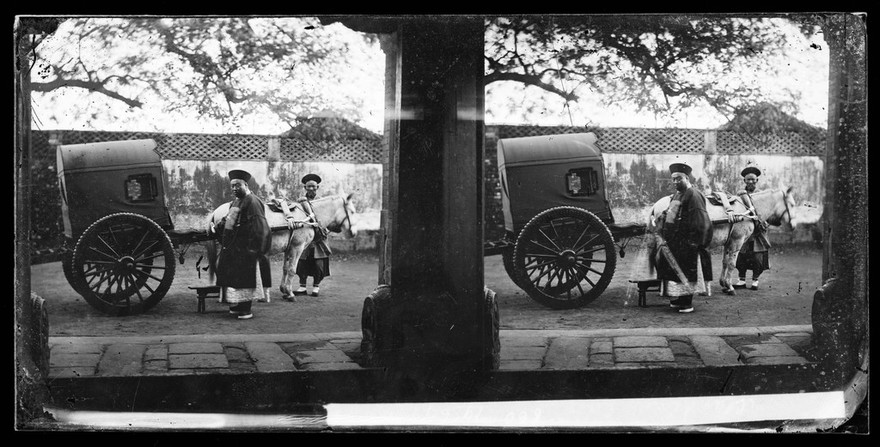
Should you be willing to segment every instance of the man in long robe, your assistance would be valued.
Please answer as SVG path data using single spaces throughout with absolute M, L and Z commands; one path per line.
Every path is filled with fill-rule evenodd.
M 218 258 L 217 271 L 217 285 L 223 288 L 221 292 L 226 302 L 230 304 L 230 313 L 238 318 L 243 320 L 252 318 L 252 302 L 265 297 L 261 274 L 257 274 L 259 259 L 268 252 L 271 242 L 270 228 L 266 219 L 263 202 L 250 192 L 248 185 L 251 175 L 243 170 L 232 170 L 229 174 L 230 182 L 235 198 L 231 204 L 220 231 L 221 250 Z
M 766 229 L 769 225 L 757 214 L 750 195 L 756 191 L 756 185 L 761 172 L 756 166 L 749 165 L 741 172 L 745 186 L 738 194 L 748 208 L 749 213 L 755 218 L 754 223 L 755 227 L 752 234 L 743 245 L 738 254 L 735 266 L 739 274 L 739 281 L 732 286 L 736 288 L 743 288 L 747 286 L 746 281 L 747 271 L 752 270 L 752 280 L 750 288 L 754 290 L 758 290 L 759 278 L 763 271 L 769 269 L 769 254 L 770 243 L 766 236 Z
M 309 215 L 309 219 L 316 223 L 314 240 L 305 248 L 298 262 L 295 272 L 299 279 L 299 288 L 292 293 L 297 296 L 306 295 L 307 279 L 310 275 L 313 278 L 311 296 L 319 297 L 320 284 L 323 279 L 330 275 L 329 258 L 331 251 L 326 241 L 327 230 L 317 220 L 310 202 L 317 197 L 317 191 L 321 182 L 320 176 L 311 173 L 304 176 L 301 180 L 305 193 L 298 200 L 304 211 Z
M 708 248 L 712 238 L 712 224 L 707 212 L 705 196 L 690 184 L 691 167 L 683 163 L 674 163 L 669 168 L 676 191 L 666 212 L 662 233 L 670 252 L 687 280 L 687 285 L 681 282 L 677 273 L 664 256 L 657 255 L 657 278 L 663 281 L 664 295 L 673 298 L 669 305 L 680 313 L 693 313 L 693 292 L 709 292 L 698 288 L 702 285 L 706 287 L 712 276 L 711 263 Z

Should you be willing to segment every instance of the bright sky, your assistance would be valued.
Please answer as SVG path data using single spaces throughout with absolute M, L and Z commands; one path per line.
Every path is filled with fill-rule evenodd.
M 61 89 L 49 95 L 34 94 L 34 129 L 53 129 L 214 133 L 277 134 L 287 130 L 287 126 L 272 117 L 253 117 L 232 127 L 189 114 L 163 112 L 160 103 L 149 102 L 141 109 L 132 109 L 118 101 L 109 100 L 102 95 L 90 95 L 79 89 Z M 697 110 L 677 116 L 675 120 L 661 120 L 652 116 L 618 108 L 602 106 L 595 94 L 581 91 L 582 101 L 569 104 L 570 110 L 565 110 L 565 102 L 534 87 L 525 88 L 520 84 L 508 82 L 488 85 L 486 100 L 486 124 L 583 125 L 606 127 L 649 127 L 714 128 L 724 123 L 725 119 L 711 109 Z M 785 88 L 798 95 L 801 112 L 796 118 L 825 129 L 827 117 L 828 52 L 823 40 L 808 41 L 792 29 L 789 44 L 793 58 L 777 62 L 788 66 L 783 77 L 769 78 L 759 73 L 743 73 L 736 76 L 761 85 L 770 96 L 784 98 Z M 383 129 L 384 99 L 384 55 L 377 45 L 359 52 L 358 72 L 350 74 L 338 88 L 354 92 L 363 99 L 361 126 L 381 134 Z M 510 113 L 508 109 L 523 110 L 531 98 L 537 98 L 546 97 L 544 105 L 524 119 L 517 113 Z M 70 112 L 76 104 L 96 110 L 91 118 Z M 360 38 L 352 30 L 346 37 L 353 46 Z

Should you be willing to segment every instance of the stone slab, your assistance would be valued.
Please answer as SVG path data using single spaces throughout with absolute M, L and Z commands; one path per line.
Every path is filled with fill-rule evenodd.
M 744 359 L 748 360 L 755 357 L 767 357 L 790 356 L 798 356 L 798 353 L 785 343 L 761 343 L 759 344 L 742 345 L 739 349 Z
M 666 347 L 632 347 L 628 348 L 615 348 L 614 353 L 615 361 L 620 363 L 639 362 L 672 362 L 675 360 L 671 349 Z
M 50 367 L 49 377 L 54 378 L 65 378 L 88 377 L 96 376 L 95 367 L 75 366 L 73 367 Z
M 197 353 L 195 354 L 169 354 L 168 359 L 168 364 L 169 370 L 198 369 L 206 369 L 229 368 L 228 360 L 224 354 L 208 353 Z
M 746 363 L 751 365 L 760 364 L 765 364 L 763 365 L 772 364 L 804 364 L 809 362 L 805 358 L 798 356 L 775 356 L 773 357 L 755 357 L 746 359 Z
M 609 352 L 609 353 L 592 354 L 590 357 L 589 367 L 591 368 L 610 367 L 614 366 L 614 359 L 613 354 Z
M 343 362 L 341 363 L 338 362 L 334 363 L 309 363 L 302 366 L 302 369 L 307 370 L 313 371 L 332 370 L 345 370 L 362 369 L 361 366 L 356 363 L 350 362 Z
M 500 358 L 503 360 L 535 360 L 542 361 L 542 360 L 547 349 L 543 346 L 506 346 L 502 344 L 500 352 Z
M 51 346 L 50 351 L 51 355 L 68 353 L 73 354 L 73 353 L 80 354 L 101 354 L 103 351 L 103 344 L 87 343 L 73 343 L 59 343 Z
M 295 360 L 298 365 L 303 365 L 317 363 L 343 363 L 352 361 L 346 354 L 338 350 L 314 350 L 310 351 L 304 351 L 296 352 L 294 355 Z
M 50 353 L 49 366 L 52 367 L 69 367 L 73 366 L 78 367 L 88 366 L 93 368 L 96 367 L 100 359 L 101 355 L 100 353 L 89 353 L 85 354 L 65 353 L 57 354 L 53 352 Z
M 258 372 L 293 371 L 297 369 L 293 359 L 277 343 L 267 342 L 246 342 L 245 346 Z
M 696 351 L 705 365 L 710 366 L 729 366 L 741 364 L 739 360 L 740 354 L 736 350 L 726 343 L 724 339 L 718 336 L 696 335 L 690 337 L 693 346 Z
M 148 346 L 140 344 L 117 343 L 108 346 L 98 366 L 98 375 L 125 376 L 133 376 L 141 372 L 144 353 Z
M 600 354 L 612 354 L 613 350 L 613 345 L 611 341 L 595 341 L 591 344 L 590 351 L 591 355 Z
M 546 347 L 548 343 L 548 336 L 529 334 L 506 334 L 502 330 L 499 339 L 502 347 L 510 346 L 511 347 Z
M 198 354 L 205 353 L 221 354 L 224 352 L 222 344 L 217 342 L 186 342 L 182 343 L 172 343 L 168 345 L 168 354 Z
M 168 347 L 165 345 L 154 345 L 147 347 L 144 356 L 144 362 L 156 361 L 160 360 L 165 361 L 167 360 L 168 352 Z
M 666 337 L 660 336 L 623 336 L 613 338 L 613 344 L 615 348 L 642 347 L 666 347 L 668 344 Z
M 544 369 L 583 369 L 587 367 L 589 363 L 589 352 L 591 341 L 589 338 L 576 337 L 560 337 L 552 340 L 544 358 Z

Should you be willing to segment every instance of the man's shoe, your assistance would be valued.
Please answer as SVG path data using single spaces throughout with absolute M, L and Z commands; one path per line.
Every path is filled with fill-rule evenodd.
M 733 285 L 733 288 L 738 289 L 742 289 L 746 288 L 746 282 L 742 280 L 739 281 Z
M 252 319 L 253 315 L 252 313 L 249 313 L 245 314 L 241 314 L 237 316 L 237 319 L 242 320 Z
M 691 305 L 687 305 L 689 306 L 679 308 L 678 311 L 680 313 L 690 313 L 694 311 L 694 307 Z
M 673 308 L 680 308 L 685 306 L 690 305 L 689 300 L 688 300 L 684 298 L 677 298 L 677 299 L 670 301 L 670 307 Z
M 750 288 L 752 290 L 758 290 L 758 281 L 753 281 Z
M 307 293 L 307 291 L 305 287 L 304 286 L 300 286 L 298 289 L 293 292 L 293 293 L 295 296 L 299 296 L 306 295 Z
M 319 295 L 319 287 L 313 287 L 311 294 L 311 296 L 316 297 L 320 296 Z

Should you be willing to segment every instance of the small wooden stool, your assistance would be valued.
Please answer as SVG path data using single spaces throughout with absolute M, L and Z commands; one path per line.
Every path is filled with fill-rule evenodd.
M 639 307 L 647 307 L 646 302 L 646 292 L 653 291 L 660 292 L 661 280 L 657 279 L 645 279 L 641 280 L 629 280 L 629 282 L 637 284 L 638 288 L 638 303 Z
M 220 298 L 220 286 L 212 285 L 214 286 L 205 286 L 189 287 L 189 289 L 196 290 L 198 302 L 197 307 L 197 313 L 205 313 L 205 298 Z

